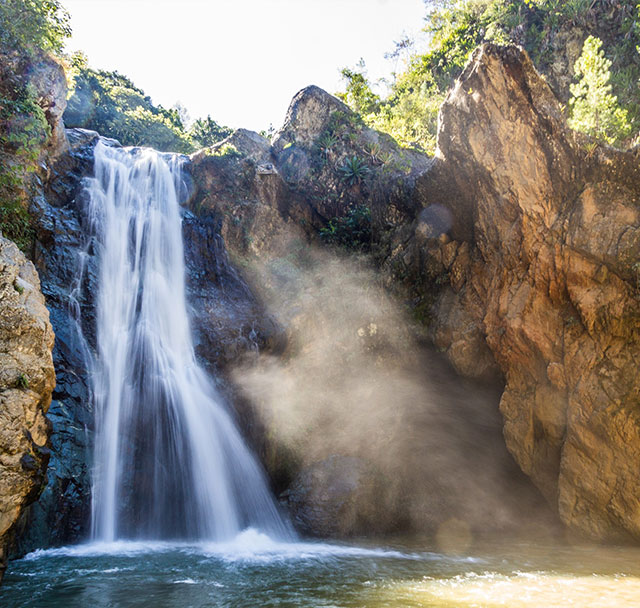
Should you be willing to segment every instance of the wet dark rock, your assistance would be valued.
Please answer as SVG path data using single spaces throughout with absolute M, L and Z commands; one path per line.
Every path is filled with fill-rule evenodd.
M 98 134 L 80 128 L 67 131 L 69 149 L 51 166 L 51 180 L 39 195 L 33 197 L 30 209 L 37 231 L 34 260 L 40 274 L 56 339 L 53 354 L 57 383 L 48 416 L 51 426 L 50 457 L 46 485 L 38 501 L 23 514 L 13 552 L 18 555 L 37 548 L 76 542 L 87 538 L 90 515 L 90 473 L 92 458 L 93 417 L 88 364 L 95 348 L 95 308 L 93 299 L 98 290 L 98 266 L 90 229 L 84 209 L 87 202 L 84 179 L 93 174 L 93 150 L 99 138 Z M 233 402 L 233 387 L 225 382 L 224 370 L 229 363 L 262 349 L 279 349 L 283 338 L 281 331 L 229 261 L 217 221 L 208 217 L 200 218 L 185 210 L 183 223 L 188 296 L 197 355 L 218 381 L 218 388 Z M 248 407 L 239 402 L 237 409 L 240 421 L 248 437 L 259 447 L 262 431 Z M 191 178 L 187 169 L 181 196 L 188 201 Z M 110 145 L 120 145 L 109 139 Z
M 376 472 L 375 468 L 369 465 L 362 459 L 337 455 L 333 455 L 302 470 L 296 476 L 288 490 L 281 495 L 281 502 L 289 509 L 293 523 L 302 534 L 327 538 L 343 538 L 351 536 L 365 536 L 378 535 L 390 532 L 398 525 L 393 516 L 393 512 L 381 497 L 385 497 L 384 488 L 384 480 Z
M 83 319 L 83 331 L 91 344 L 95 338 L 92 294 L 96 293 L 97 270 L 95 261 L 88 252 L 87 231 L 83 225 L 83 178 L 91 175 L 93 168 L 93 149 L 98 140 L 98 134 L 88 131 L 75 129 L 68 131 L 69 149 L 51 165 L 51 180 L 43 192 L 32 199 L 30 210 L 36 228 L 37 238 L 34 253 L 34 262 L 41 277 L 43 291 L 56 337 L 53 355 L 57 383 L 48 416 L 51 426 L 51 455 L 47 472 L 47 484 L 38 501 L 28 509 L 22 519 L 14 553 L 20 554 L 37 548 L 79 541 L 86 537 L 89 518 L 92 414 L 85 345 L 77 330 L 77 318 Z M 77 291 L 77 300 L 71 295 L 79 279 L 83 288 Z M 85 259 L 84 271 L 80 279 L 81 257 Z
M 219 372 L 231 362 L 248 353 L 277 349 L 284 339 L 282 331 L 253 294 L 249 287 L 230 263 L 224 242 L 215 219 L 205 217 L 199 218 L 186 211 L 183 220 L 188 299 L 195 336 L 195 346 L 198 357 L 207 363 L 212 372 Z

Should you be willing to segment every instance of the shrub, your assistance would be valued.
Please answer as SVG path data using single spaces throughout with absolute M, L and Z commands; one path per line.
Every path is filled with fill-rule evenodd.
M 19 388 L 24 389 L 28 389 L 30 385 L 29 379 L 28 376 L 23 373 L 20 373 L 16 381 L 16 386 Z
M 371 245 L 371 213 L 369 207 L 363 205 L 349 206 L 344 216 L 331 219 L 326 226 L 320 229 L 320 237 L 326 242 L 333 245 L 339 246 L 351 251 L 355 251 L 364 252 L 369 250 Z
M 337 136 L 333 133 L 329 131 L 325 131 L 318 139 L 317 144 L 320 151 L 323 156 L 328 156 L 330 152 L 337 144 L 339 140 Z
M 207 149 L 206 152 L 207 156 L 218 157 L 228 159 L 240 158 L 244 155 L 232 144 L 230 143 L 226 143 L 220 146 Z

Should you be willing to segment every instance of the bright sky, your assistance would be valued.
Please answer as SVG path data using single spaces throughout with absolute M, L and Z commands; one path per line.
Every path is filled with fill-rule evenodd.
M 290 100 L 297 91 L 310 84 L 316 84 L 332 93 L 343 88 L 339 71 L 344 66 L 354 67 L 362 56 L 366 61 L 369 77 L 374 80 L 389 75 L 395 64 L 383 57 L 404 34 L 416 35 L 423 25 L 425 9 L 423 0 L 62 0 L 72 17 L 73 36 L 67 47 L 68 51 L 84 50 L 93 68 L 116 70 L 128 76 L 156 102 L 169 108 L 179 100 L 187 108 L 192 118 L 209 115 L 221 124 L 258 130 L 281 126 Z

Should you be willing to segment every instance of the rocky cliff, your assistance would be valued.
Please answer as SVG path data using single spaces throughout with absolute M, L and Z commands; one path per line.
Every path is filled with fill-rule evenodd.
M 32 263 L 27 260 L 14 244 L 0 236 L 0 579 L 6 566 L 7 551 L 16 525 L 24 509 L 37 498 L 43 483 L 49 457 L 48 443 L 49 427 L 45 415 L 50 404 L 55 378 L 51 354 L 54 338 L 38 276 Z
M 538 516 L 549 519 L 513 463 L 503 444 L 497 397 L 493 387 L 460 380 L 420 338 L 426 331 L 408 318 L 406 308 L 413 308 L 418 317 L 427 317 L 425 302 L 434 298 L 409 295 L 407 305 L 389 298 L 385 286 L 405 296 L 404 283 L 424 284 L 416 271 L 401 274 L 398 263 L 389 261 L 378 222 L 382 216 L 391 217 L 405 241 L 411 237 L 411 212 L 402 209 L 413 197 L 417 182 L 435 162 L 414 151 L 401 149 L 393 140 L 366 127 L 346 105 L 317 87 L 308 87 L 294 97 L 283 127 L 270 142 L 254 133 L 239 131 L 220 144 L 193 156 L 190 169 L 195 186 L 190 205 L 196 215 L 218 225 L 233 260 L 283 328 L 286 340 L 278 356 L 262 352 L 255 360 L 231 366 L 233 382 L 261 420 L 266 432 L 260 444 L 263 459 L 297 525 L 304 533 L 338 537 L 408 531 L 434 534 L 452 518 L 472 534 L 521 527 Z M 391 270 L 382 274 L 376 271 L 379 264 Z M 493 362 L 489 378 L 498 375 Z
M 598 539 L 640 538 L 640 432 L 637 403 L 640 387 L 635 370 L 639 349 L 638 263 L 640 252 L 640 150 L 621 152 L 590 142 L 567 128 L 561 107 L 524 52 L 515 47 L 503 48 L 488 45 L 477 50 L 441 110 L 436 164 L 420 178 L 415 192 L 421 206 L 442 205 L 450 211 L 453 222 L 437 244 L 422 237 L 418 211 L 408 249 L 427 253 L 427 262 L 436 263 L 448 283 L 434 306 L 433 336 L 459 370 L 475 376 L 489 364 L 463 345 L 485 343 L 507 382 L 500 403 L 507 446 L 524 472 L 530 476 L 569 527 Z
M 6 566 L 6 559 L 22 527 L 24 515 L 40 494 L 45 483 L 51 445 L 49 441 L 51 426 L 45 415 L 49 409 L 55 378 L 51 352 L 54 344 L 54 337 L 39 278 L 34 266 L 17 247 L 0 233 L 0 580 Z M 46 180 L 50 161 L 65 150 L 67 144 L 61 117 L 66 105 L 66 78 L 61 63 L 46 55 L 36 54 L 28 58 L 12 51 L 1 54 L 0 91 L 10 101 L 27 89 L 41 110 L 48 126 L 46 138 L 38 143 L 36 158 L 31 156 L 25 160 L 25 153 L 12 139 L 11 134 L 19 134 L 30 118 L 21 112 L 5 114 L 0 122 L 1 135 L 0 156 L 3 164 L 2 221 L 24 238 L 21 244 L 27 249 L 30 241 L 12 219 L 13 205 L 29 205 L 30 200 L 42 195 L 42 183 Z M 37 167 L 30 167 L 36 161 Z
M 372 212 L 367 246 L 386 286 L 402 298 L 459 374 L 484 381 L 505 383 L 500 400 L 506 447 L 570 529 L 597 539 L 639 539 L 638 469 L 640 464 L 637 412 L 638 386 L 633 364 L 638 354 L 638 215 L 639 189 L 638 150 L 623 152 L 598 145 L 569 130 L 560 104 L 522 49 L 487 45 L 478 49 L 441 110 L 437 158 L 427 159 L 401 149 L 362 126 L 341 102 L 312 87 L 297 94 L 283 128 L 270 144 L 252 135 L 260 150 L 257 158 L 241 141 L 232 160 L 194 158 L 197 192 L 198 211 L 215 215 L 231 251 L 249 268 L 251 256 L 271 259 L 277 274 L 290 276 L 302 243 L 326 241 L 332 230 L 346 229 L 347 244 L 362 237 L 350 220 L 350 210 L 364 206 Z M 229 175 L 225 162 L 234 162 L 244 186 L 222 192 L 212 185 Z M 354 156 L 366 166 L 359 174 L 349 162 Z
M 400 148 L 391 139 L 366 127 L 342 102 L 313 86 L 295 96 L 284 125 L 271 142 L 245 129 L 190 158 L 186 168 L 192 182 L 184 214 L 185 254 L 198 355 L 217 376 L 299 528 L 309 534 L 343 536 L 407 530 L 466 537 L 481 529 L 518 529 L 537 516 L 550 521 L 522 470 L 570 528 L 597 539 L 640 539 L 638 389 L 633 367 L 638 351 L 639 197 L 638 151 L 620 152 L 593 143 L 567 129 L 561 106 L 522 50 L 488 45 L 478 49 L 442 108 L 436 158 Z M 68 134 L 69 146 L 49 166 L 45 186 L 30 206 L 36 229 L 35 259 L 57 337 L 54 354 L 58 383 L 49 415 L 54 428 L 47 486 L 39 502 L 23 518 L 19 550 L 77 540 L 87 531 L 92 418 L 85 355 L 92 345 L 96 258 L 83 210 L 82 179 L 91 173 L 96 134 L 75 129 Z M 78 341 L 76 323 L 81 322 L 88 344 Z

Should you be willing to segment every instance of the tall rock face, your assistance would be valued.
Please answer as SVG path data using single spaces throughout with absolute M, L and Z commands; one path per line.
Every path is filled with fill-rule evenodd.
M 6 566 L 8 546 L 12 539 L 16 525 L 25 508 L 37 498 L 43 484 L 49 458 L 48 439 L 50 430 L 45 415 L 50 404 L 55 377 L 51 353 L 54 337 L 36 269 L 12 242 L 0 237 L 0 580 Z
M 271 143 L 262 140 L 259 155 L 240 141 L 238 155 L 226 161 L 204 154 L 193 162 L 198 212 L 216 218 L 234 258 L 250 269 L 252 259 L 265 258 L 275 288 L 281 290 L 292 270 L 291 262 L 309 242 L 317 242 L 356 206 L 367 206 L 371 212 L 370 250 L 385 284 L 404 299 L 459 375 L 504 384 L 500 402 L 506 445 L 520 467 L 529 476 L 569 528 L 598 540 L 640 540 L 640 427 L 638 423 L 639 384 L 634 363 L 639 354 L 640 216 L 640 150 L 621 152 L 594 143 L 567 128 L 562 106 L 523 50 L 486 44 L 477 50 L 441 110 L 437 157 L 430 159 L 397 149 L 383 137 L 362 126 L 339 101 L 311 86 L 294 97 L 284 126 Z M 354 156 L 367 163 L 367 174 L 352 180 L 345 162 Z M 222 191 L 216 184 L 228 184 L 229 175 L 242 176 L 243 186 Z M 299 479 L 316 477 L 313 467 Z
M 506 444 L 523 471 L 530 476 L 569 527 L 600 540 L 640 539 L 640 381 L 636 370 L 640 347 L 640 149 L 623 152 L 596 145 L 567 128 L 560 105 L 523 50 L 486 45 L 477 50 L 441 110 L 436 164 L 418 180 L 413 198 L 421 202 L 403 255 L 421 272 L 439 272 L 446 284 L 434 305 L 432 329 L 435 343 L 445 351 L 456 368 L 467 375 L 480 375 L 495 362 L 507 382 L 500 402 Z M 428 234 L 429 213 L 442 206 L 451 221 Z
M 93 172 L 93 149 L 98 140 L 96 132 L 70 129 L 64 136 L 69 143 L 67 150 L 50 164 L 48 181 L 40 194 L 32 198 L 30 210 L 36 234 L 33 258 L 38 270 L 56 338 L 53 357 L 56 374 L 56 386 L 47 416 L 51 425 L 51 455 L 47 472 L 47 482 L 38 501 L 27 510 L 22 519 L 14 548 L 16 555 L 42 547 L 77 542 L 86 536 L 90 510 L 90 477 L 93 416 L 87 365 L 93 342 L 95 320 L 92 297 L 97 288 L 97 265 L 83 221 L 84 192 L 82 180 Z M 88 341 L 81 340 L 80 326 Z
M 496 390 L 452 375 L 450 366 L 412 334 L 423 331 L 407 322 L 403 304 L 389 299 L 384 287 L 397 287 L 403 246 L 412 235 L 412 222 L 421 205 L 414 197 L 417 181 L 435 162 L 417 151 L 401 149 L 392 139 L 367 127 L 345 104 L 313 85 L 300 91 L 293 99 L 284 125 L 271 141 L 241 129 L 220 144 L 192 155 L 190 169 L 195 188 L 189 207 L 199 220 L 218 226 L 232 261 L 255 289 L 284 330 L 284 339 L 277 349 L 257 348 L 255 360 L 231 367 L 233 383 L 262 422 L 266 431 L 259 445 L 262 458 L 295 523 L 304 534 L 341 537 L 411 531 L 435 536 L 442 525 L 453 518 L 473 535 L 521 528 L 548 512 L 526 478 L 518 470 L 504 446 Z M 498 371 L 487 346 L 482 342 L 490 362 L 488 375 L 493 381 Z M 375 272 L 376 261 L 390 262 L 386 273 Z M 402 280 L 419 283 L 418 272 L 411 271 Z M 343 246 L 327 252 L 326 244 Z

